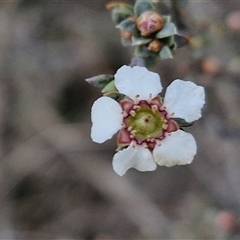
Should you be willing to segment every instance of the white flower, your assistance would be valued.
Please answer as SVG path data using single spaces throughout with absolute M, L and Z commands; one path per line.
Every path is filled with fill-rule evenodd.
M 118 145 L 123 148 L 114 155 L 113 160 L 113 170 L 122 177 L 129 168 L 135 168 L 140 171 L 151 171 L 156 169 L 157 165 L 170 167 L 176 165 L 182 165 L 191 163 L 193 159 L 197 149 L 195 140 L 192 135 L 181 130 L 176 122 L 172 118 L 181 118 L 188 122 L 193 122 L 201 117 L 201 109 L 205 102 L 205 95 L 203 87 L 198 86 L 191 82 L 179 80 L 175 80 L 168 86 L 163 103 L 162 98 L 158 95 L 162 90 L 159 74 L 148 71 L 146 68 L 137 66 L 133 67 L 124 66 L 119 69 L 115 75 L 115 84 L 118 91 L 127 96 L 119 103 L 111 98 L 103 96 L 94 102 L 92 109 L 92 122 L 91 137 L 94 142 L 101 143 L 111 138 L 115 133 L 119 131 L 118 138 Z

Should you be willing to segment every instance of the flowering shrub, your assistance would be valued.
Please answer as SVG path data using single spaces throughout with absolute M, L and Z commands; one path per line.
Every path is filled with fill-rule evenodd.
M 114 134 L 118 133 L 117 140 L 117 152 L 113 158 L 113 168 L 116 173 L 121 176 L 125 174 L 128 169 L 134 168 L 140 171 L 152 171 L 156 169 L 157 165 L 170 167 L 176 165 L 183 165 L 191 163 L 196 153 L 197 149 L 196 143 L 194 137 L 189 133 L 185 132 L 182 128 L 191 125 L 201 117 L 201 110 L 205 102 L 205 95 L 203 87 L 199 86 L 192 82 L 176 79 L 167 87 L 164 99 L 159 95 L 162 91 L 162 87 L 159 75 L 153 72 L 149 71 L 145 67 L 137 66 L 132 67 L 124 65 L 113 75 L 104 74 L 85 79 L 88 83 L 101 89 L 103 96 L 96 100 L 92 106 L 91 117 L 92 122 L 91 137 L 94 142 L 102 143 L 111 138 Z M 143 60 L 145 66 L 149 66 L 159 59 L 171 58 L 174 49 L 187 42 L 185 38 L 177 34 L 176 26 L 171 22 L 169 16 L 162 16 L 156 12 L 151 0 L 137 0 L 134 6 L 123 3 L 111 3 L 106 6 L 112 10 L 112 17 L 117 26 L 120 30 L 122 41 L 124 45 L 132 45 L 136 47 L 135 54 Z

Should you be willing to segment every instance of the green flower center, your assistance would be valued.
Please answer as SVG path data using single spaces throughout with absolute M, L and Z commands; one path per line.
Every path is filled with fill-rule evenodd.
M 162 135 L 165 124 L 164 123 L 165 116 L 160 112 L 158 111 L 153 107 L 152 108 L 148 106 L 142 106 L 140 105 L 135 111 L 131 111 L 129 116 L 126 119 L 125 123 L 131 133 L 136 139 L 141 141 L 144 140 L 158 137 Z
M 168 114 L 166 110 L 162 103 L 162 99 L 158 96 L 149 102 L 142 100 L 137 104 L 132 101 L 128 99 L 124 99 L 119 102 L 122 108 L 123 120 L 122 126 L 123 126 L 118 135 L 118 143 L 119 147 L 128 146 L 132 142 L 136 144 L 141 145 L 147 148 L 151 151 L 153 150 L 156 144 L 160 146 L 163 139 L 167 136 L 171 135 L 171 132 L 177 131 L 179 128 L 178 124 L 173 120 L 169 118 Z

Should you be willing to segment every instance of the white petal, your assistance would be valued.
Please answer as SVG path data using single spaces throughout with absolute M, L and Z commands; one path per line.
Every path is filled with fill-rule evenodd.
M 147 149 L 139 145 L 135 145 L 131 144 L 129 147 L 118 152 L 114 155 L 113 162 L 112 161 L 114 171 L 119 175 L 121 176 L 125 174 L 128 169 L 133 168 L 134 168 L 140 171 L 151 171 L 155 170 L 157 166 L 150 151 Z
M 204 88 L 193 83 L 192 82 L 180 80 L 179 79 L 174 81 L 168 86 L 164 99 L 164 104 L 166 107 L 169 114 L 170 116 L 173 112 L 174 113 L 173 117 L 185 119 L 187 122 L 191 122 L 196 120 L 200 118 L 201 116 L 201 110 L 205 102 L 205 95 Z
M 120 106 L 116 101 L 109 97 L 101 97 L 95 101 L 92 107 L 91 114 L 92 126 L 91 133 L 91 137 L 94 142 L 101 143 L 111 138 L 117 131 L 121 129 L 122 126 L 121 126 L 123 118 L 122 113 L 121 115 L 122 110 Z
M 171 133 L 171 136 L 167 136 L 161 143 L 161 147 L 156 145 L 153 151 L 153 154 L 154 158 L 158 165 L 170 167 L 176 165 L 181 165 L 190 164 L 192 161 L 196 152 L 197 148 L 195 140 L 192 135 L 181 130 L 174 132 Z
M 162 91 L 162 86 L 161 84 L 159 75 L 153 72 L 148 71 L 145 67 L 133 66 L 135 67 L 123 66 L 116 72 L 115 77 L 115 84 L 120 93 L 127 95 L 130 98 L 135 101 L 142 100 L 150 100 L 155 97 Z

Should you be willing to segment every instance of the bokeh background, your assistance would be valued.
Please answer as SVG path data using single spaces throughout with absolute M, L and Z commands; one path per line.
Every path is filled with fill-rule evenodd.
M 92 103 L 101 95 L 99 91 L 85 82 L 85 78 L 104 73 L 114 74 L 123 64 L 129 64 L 133 55 L 133 49 L 121 47 L 119 34 L 111 19 L 111 14 L 104 8 L 108 1 L 102 0 L 47 1 L 36 0 L 0 1 L 0 194 L 0 239 L 76 239 L 97 240 L 108 239 L 240 239 L 240 32 L 240 1 L 195 0 L 183 1 L 164 1 L 165 7 L 156 1 L 160 10 L 171 14 L 181 33 L 191 36 L 191 44 L 178 50 L 174 59 L 159 62 L 152 70 L 159 73 L 164 87 L 177 78 L 193 81 L 206 88 L 206 103 L 203 110 L 203 117 L 187 130 L 195 136 L 198 147 L 198 152 L 192 164 L 187 166 L 178 166 L 170 168 L 160 167 L 155 171 L 142 173 L 132 169 L 121 178 L 112 171 L 111 161 L 116 147 L 114 139 L 100 145 L 92 142 L 90 138 L 90 111 Z

